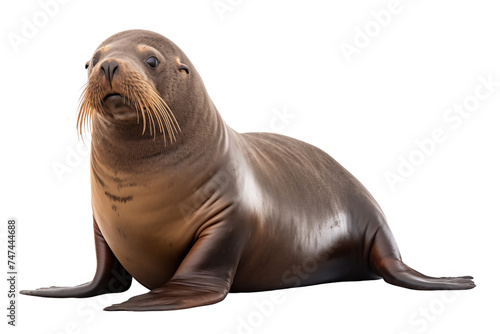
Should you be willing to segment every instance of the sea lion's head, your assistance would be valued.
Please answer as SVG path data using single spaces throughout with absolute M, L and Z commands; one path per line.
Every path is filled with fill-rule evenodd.
M 198 94 L 193 93 L 205 88 L 198 74 L 183 52 L 173 43 L 163 36 L 153 32 L 141 30 L 129 30 L 113 35 L 102 43 L 92 55 L 85 66 L 88 72 L 88 82 L 82 94 L 77 123 L 80 136 L 92 117 L 102 117 L 109 122 L 122 126 L 134 126 L 144 134 L 147 130 L 153 138 L 159 134 L 163 136 L 165 143 L 175 141 L 185 119 L 187 110 L 197 108 L 192 103 L 203 102 Z

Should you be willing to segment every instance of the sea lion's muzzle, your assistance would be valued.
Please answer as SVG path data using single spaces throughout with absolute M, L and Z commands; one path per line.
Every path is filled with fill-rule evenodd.
M 135 106 L 131 105 L 130 101 L 127 96 L 123 94 L 124 89 L 122 79 L 124 78 L 117 78 L 116 76 L 119 71 L 127 70 L 123 63 L 120 70 L 120 63 L 115 59 L 108 59 L 101 62 L 100 67 L 100 71 L 95 74 L 99 76 L 102 83 L 102 87 L 107 87 L 105 91 L 109 92 L 102 100 L 102 105 L 104 113 L 111 117 L 112 119 L 121 121 L 130 120 L 135 120 L 137 113 Z
M 96 56 L 88 63 L 89 73 L 89 78 L 82 94 L 77 124 L 78 129 L 82 132 L 84 126 L 88 125 L 91 116 L 96 114 L 104 117 L 112 121 L 119 121 L 120 125 L 128 126 L 142 123 L 138 129 L 142 128 L 143 135 L 149 127 L 149 135 L 154 139 L 158 133 L 163 137 L 165 146 L 168 138 L 172 144 L 175 140 L 175 135 L 180 132 L 180 128 L 175 117 L 167 103 L 156 89 L 155 85 L 147 75 L 147 71 L 154 71 L 159 64 L 158 58 L 151 56 L 144 62 L 139 62 L 133 58 L 121 55 L 117 57 L 108 54 L 105 58 L 100 60 Z

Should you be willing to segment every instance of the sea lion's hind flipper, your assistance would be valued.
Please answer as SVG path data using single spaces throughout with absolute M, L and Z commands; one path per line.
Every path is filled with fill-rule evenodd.
M 94 218 L 94 234 L 97 262 L 97 267 L 95 275 L 92 281 L 87 283 L 72 287 L 56 287 L 42 288 L 34 290 L 21 290 L 20 294 L 43 297 L 64 298 L 80 298 L 96 296 L 102 294 L 122 292 L 128 290 L 132 282 L 132 277 L 120 263 L 114 255 L 105 240 Z
M 474 283 L 471 276 L 451 277 L 432 277 L 424 275 L 403 263 L 395 241 L 389 228 L 386 225 L 377 229 L 370 252 L 369 260 L 371 268 L 388 283 L 405 288 L 419 290 L 460 290 L 471 289 L 475 287 Z

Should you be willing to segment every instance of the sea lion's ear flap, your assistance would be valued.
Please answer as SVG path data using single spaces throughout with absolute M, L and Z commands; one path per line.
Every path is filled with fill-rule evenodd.
M 181 71 L 179 70 L 184 70 L 188 75 L 190 71 L 189 72 L 189 67 L 185 64 L 181 63 L 179 56 L 178 58 L 177 56 L 176 61 L 178 65 L 178 70 Z
M 88 60 L 85 64 L 85 69 L 88 69 L 89 65 L 89 61 Z
M 179 66 L 179 70 L 184 70 L 188 75 L 189 73 L 189 67 L 186 65 L 182 63 Z

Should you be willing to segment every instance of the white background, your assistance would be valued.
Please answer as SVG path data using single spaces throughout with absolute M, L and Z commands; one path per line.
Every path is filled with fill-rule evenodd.
M 102 308 L 148 291 L 136 282 L 126 293 L 81 300 L 60 300 L 20 296 L 18 300 L 18 327 L 13 331 L 2 314 L 2 327 L 13 333 L 251 333 L 471 333 L 479 328 L 497 328 L 499 285 L 499 158 L 500 86 L 455 129 L 443 120 L 446 110 L 474 95 L 480 76 L 500 81 L 499 7 L 497 1 L 402 1 L 386 27 L 372 31 L 371 41 L 348 61 L 339 47 L 343 42 L 353 45 L 357 29 L 377 28 L 371 12 L 386 9 L 390 1 L 307 1 L 221 0 L 232 8 L 219 16 L 213 0 L 187 1 L 71 1 L 58 7 L 45 23 L 40 3 L 33 0 L 3 2 L 0 9 L 1 35 L 1 186 L 2 254 L 5 249 L 6 220 L 10 217 L 18 218 L 19 290 L 54 285 L 77 285 L 93 277 L 95 263 L 90 202 L 89 157 L 84 154 L 59 181 L 52 165 L 66 163 L 69 152 L 79 147 L 75 125 L 79 95 L 86 80 L 84 65 L 101 41 L 121 30 L 140 28 L 159 32 L 178 44 L 195 64 L 224 120 L 238 132 L 257 131 L 273 124 L 274 110 L 287 110 L 296 116 L 275 131 L 312 143 L 332 155 L 370 190 L 385 211 L 406 263 L 426 274 L 438 276 L 474 275 L 477 288 L 457 295 L 406 290 L 378 281 L 338 283 L 282 291 L 279 302 L 261 312 L 255 303 L 269 303 L 274 293 L 231 294 L 220 304 L 181 311 L 140 313 L 104 312 Z M 397 171 L 399 155 L 407 158 L 417 147 L 414 141 L 428 138 L 438 126 L 447 136 L 412 174 L 391 190 L 383 174 Z M 41 27 L 15 50 L 7 36 L 22 35 L 23 25 L 37 19 Z M 2 280 L 1 305 L 6 305 L 6 280 Z

